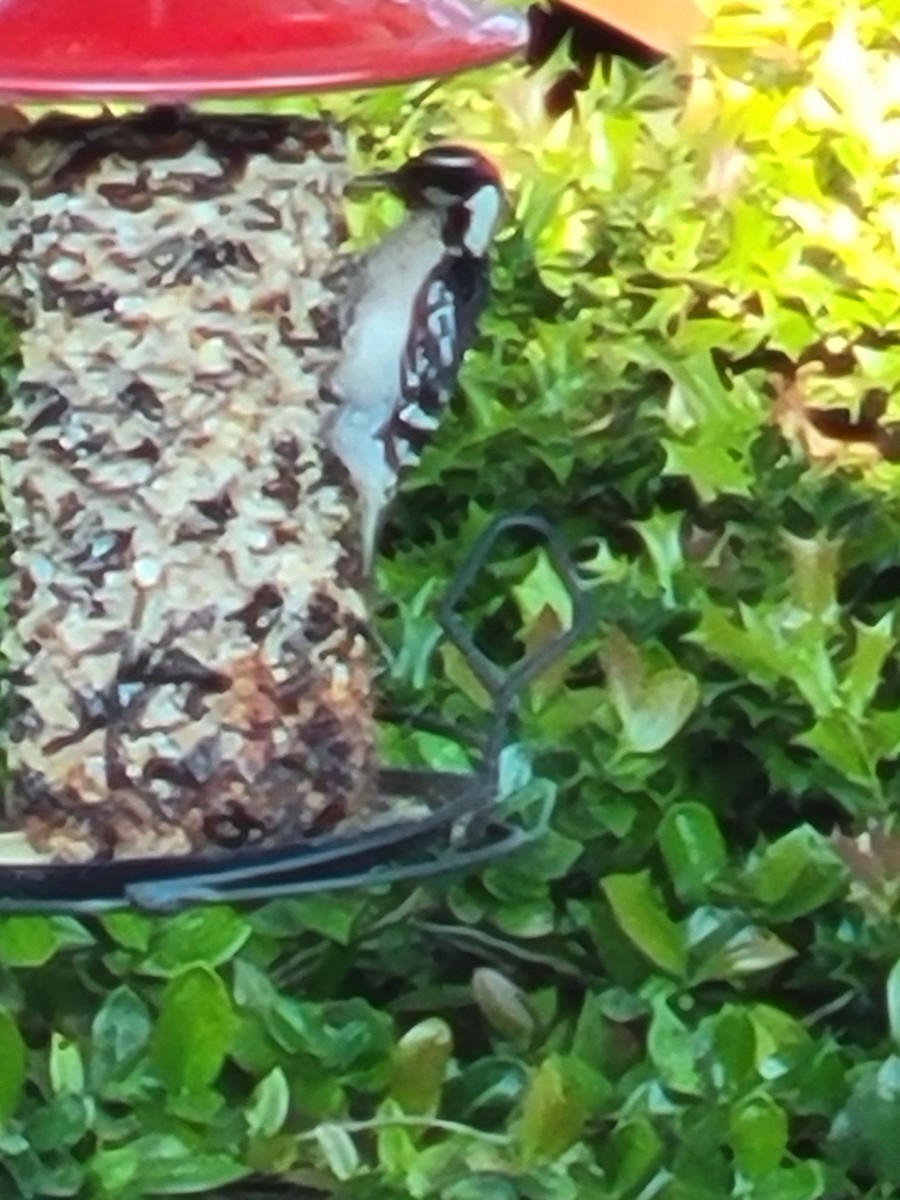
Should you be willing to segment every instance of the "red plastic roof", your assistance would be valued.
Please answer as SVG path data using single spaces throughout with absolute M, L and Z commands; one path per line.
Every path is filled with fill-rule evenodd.
M 9 98 L 71 97 L 76 98 L 142 97 L 148 100 L 175 101 L 205 95 L 305 90 L 371 85 L 449 74 L 500 59 L 523 47 L 528 33 L 519 14 L 502 13 L 462 0 L 0 0 L 0 95 Z

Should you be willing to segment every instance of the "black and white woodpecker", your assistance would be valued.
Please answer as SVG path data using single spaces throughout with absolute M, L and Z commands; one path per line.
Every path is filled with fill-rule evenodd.
M 477 336 L 477 323 L 489 297 L 489 250 L 506 205 L 496 166 L 477 151 L 460 145 L 438 145 L 405 162 L 397 170 L 357 178 L 352 190 L 387 187 L 400 197 L 408 210 L 404 220 L 356 262 L 340 312 L 341 346 L 339 359 L 326 386 L 337 406 L 324 425 L 325 443 L 344 466 L 356 491 L 360 510 L 363 570 L 369 576 L 384 514 L 396 492 L 400 473 L 417 462 L 452 395 L 463 358 Z

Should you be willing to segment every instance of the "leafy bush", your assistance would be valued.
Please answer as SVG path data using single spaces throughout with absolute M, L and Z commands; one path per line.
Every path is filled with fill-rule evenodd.
M 897 410 L 900 207 L 900 54 L 893 6 L 796 0 L 789 9 L 758 0 L 723 8 L 687 74 L 666 66 L 646 75 L 615 62 L 579 101 L 580 112 L 547 127 L 539 95 L 558 63 L 530 81 L 514 65 L 441 87 L 335 99 L 333 110 L 356 133 L 360 160 L 399 159 L 429 136 L 462 132 L 499 155 L 516 204 L 499 250 L 495 301 L 457 406 L 398 505 L 381 568 L 387 687 L 396 700 L 459 720 L 484 718 L 485 695 L 437 630 L 436 595 L 492 514 L 529 507 L 554 519 L 576 552 L 595 619 L 570 663 L 534 684 L 522 705 L 521 741 L 559 791 L 554 829 L 519 855 L 449 884 L 272 903 L 252 912 L 209 907 L 158 920 L 127 912 L 99 919 L 6 917 L 0 925 L 0 1196 L 84 1196 L 104 1200 L 202 1192 L 258 1172 L 354 1200 L 436 1197 L 446 1200 L 801 1200 L 894 1197 L 900 1187 L 900 941 L 896 820 L 900 714 L 895 601 L 900 589 Z M 570 620 L 566 597 L 541 549 L 511 543 L 486 572 L 468 607 L 497 658 L 540 644 Z M 388 203 L 353 214 L 357 234 L 369 236 L 392 215 Z M 441 746 L 423 738 L 418 753 L 433 760 Z

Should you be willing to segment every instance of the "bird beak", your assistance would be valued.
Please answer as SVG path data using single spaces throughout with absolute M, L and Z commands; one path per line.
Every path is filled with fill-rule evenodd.
M 345 195 L 351 199 L 361 198 L 374 191 L 392 189 L 396 187 L 396 171 L 381 171 L 357 176 L 350 180 L 345 189 Z

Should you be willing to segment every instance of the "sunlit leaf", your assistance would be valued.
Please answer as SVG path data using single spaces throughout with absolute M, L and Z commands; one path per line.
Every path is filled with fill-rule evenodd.
M 653 886 L 649 872 L 645 871 L 631 875 L 610 875 L 601 881 L 602 888 L 611 906 L 618 924 L 638 949 L 660 968 L 678 976 L 685 970 L 687 953 L 684 933 L 665 911 Z
M 176 1093 L 198 1091 L 213 1083 L 218 1076 L 230 1047 L 235 1019 L 230 997 L 221 978 L 207 967 L 194 966 L 176 975 L 166 985 L 152 1039 L 152 1057 L 157 1069 L 169 1088 Z

